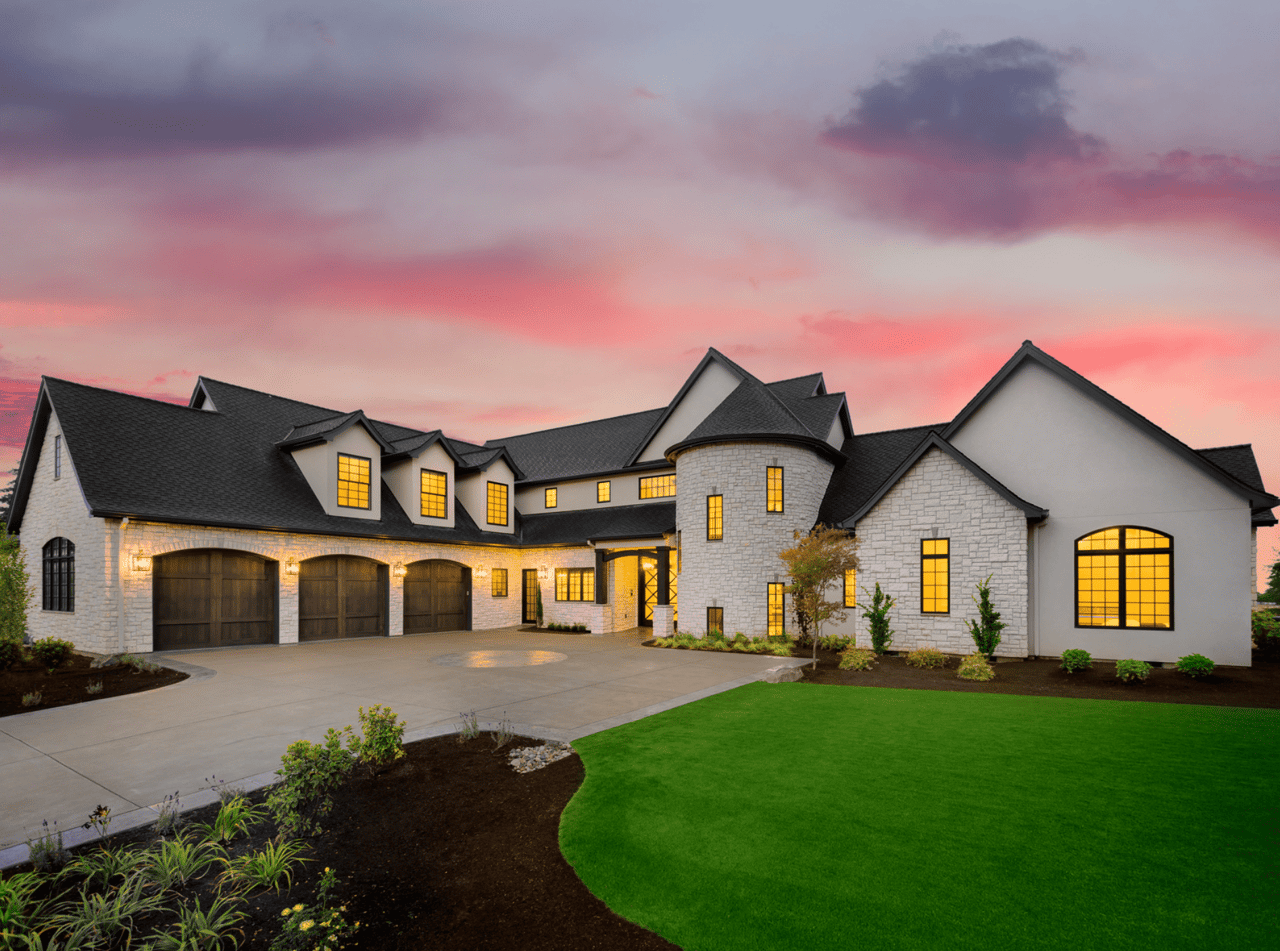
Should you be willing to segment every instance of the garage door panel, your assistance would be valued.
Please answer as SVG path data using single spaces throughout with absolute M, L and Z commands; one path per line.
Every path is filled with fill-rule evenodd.
M 415 562 L 407 567 L 404 588 L 404 630 L 406 634 L 428 633 L 468 629 L 470 604 L 468 570 L 456 562 L 434 560 Z
M 186 649 L 255 643 L 274 643 L 276 639 L 276 564 L 252 553 L 208 549 L 178 552 L 156 557 L 153 561 L 153 650 Z
M 299 640 L 315 640 L 354 637 L 382 636 L 386 634 L 386 612 L 387 568 L 377 562 L 353 556 L 327 556 L 303 562 L 300 567 Z

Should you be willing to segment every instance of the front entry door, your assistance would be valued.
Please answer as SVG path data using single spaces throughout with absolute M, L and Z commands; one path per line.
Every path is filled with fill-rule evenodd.
M 523 574 L 523 602 L 522 623 L 537 623 L 538 578 L 536 569 L 524 569 Z
M 640 594 L 640 604 L 638 614 L 638 621 L 640 626 L 653 627 L 653 611 L 657 598 L 657 564 L 655 559 L 647 556 L 642 556 L 638 558 L 639 566 L 638 590 Z

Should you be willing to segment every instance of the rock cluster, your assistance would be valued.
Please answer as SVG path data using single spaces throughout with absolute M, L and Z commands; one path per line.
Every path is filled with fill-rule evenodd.
M 543 746 L 514 748 L 508 755 L 510 764 L 517 772 L 524 773 L 530 772 L 546 766 L 555 761 L 568 757 L 576 752 L 569 744 L 558 741 L 549 741 Z

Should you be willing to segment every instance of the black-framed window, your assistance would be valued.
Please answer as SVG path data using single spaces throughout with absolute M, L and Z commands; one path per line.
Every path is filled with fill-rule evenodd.
M 558 503 L 558 490 L 554 487 L 544 489 L 544 507 L 548 509 L 556 508 Z
M 421 515 L 425 517 L 447 518 L 447 473 L 425 469 L 421 469 Z
M 676 496 L 676 475 L 673 473 L 666 475 L 643 477 L 639 477 L 639 498 L 644 499 Z
M 707 540 L 723 540 L 723 495 L 707 495 Z
M 928 614 L 949 614 L 949 538 L 935 538 L 921 540 L 921 612 Z
M 337 504 L 342 507 L 370 509 L 370 492 L 371 462 L 369 458 L 339 453 L 337 458 L 338 470 Z
M 851 568 L 846 570 L 844 578 L 844 596 L 843 601 L 846 608 L 857 607 L 857 572 L 856 568 Z
M 75 544 L 65 537 L 55 537 L 44 544 L 42 552 L 42 606 L 44 610 L 69 612 L 74 611 L 75 565 Z
M 595 578 L 594 568 L 558 568 L 556 572 L 556 601 L 595 601 L 595 596 L 594 584 Z
M 487 482 L 487 524 L 504 526 L 508 525 L 508 486 L 503 483 Z
M 767 636 L 776 637 L 785 635 L 785 609 L 784 594 L 785 584 L 771 581 L 768 585 L 767 598 Z
M 597 503 L 603 503 L 611 501 L 611 481 L 599 481 L 597 484 Z
M 60 479 L 61 475 L 62 437 L 62 435 L 55 435 L 54 448 L 54 480 Z
M 504 598 L 508 596 L 508 570 L 505 568 L 493 568 L 491 575 L 491 591 L 492 597 L 500 597 Z
M 723 607 L 707 607 L 707 624 L 706 628 L 707 632 L 715 631 L 724 632 L 724 626 Z
M 779 466 L 768 466 L 766 476 L 767 490 L 766 512 L 784 512 L 784 468 Z
M 1174 621 L 1173 604 L 1174 537 L 1152 529 L 1135 526 L 1115 526 L 1094 532 L 1076 539 L 1076 627 L 1117 627 L 1133 629 L 1172 630 Z

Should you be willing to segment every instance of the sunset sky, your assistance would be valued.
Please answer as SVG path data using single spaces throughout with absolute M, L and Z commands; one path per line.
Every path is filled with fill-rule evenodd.
M 766 380 L 823 370 L 829 389 L 847 391 L 855 430 L 863 432 L 949 420 L 1027 338 L 1196 449 L 1251 441 L 1268 489 L 1280 493 L 1280 95 L 1276 61 L 1280 3 L 1258 0 L 1173 5 L 1161 0 L 830 2 L 386 2 L 0 0 L 0 467 L 17 466 L 42 374 L 185 403 L 198 374 L 475 441 L 664 405 L 710 345 Z M 1259 568 L 1280 557 L 1280 530 L 1260 532 Z

